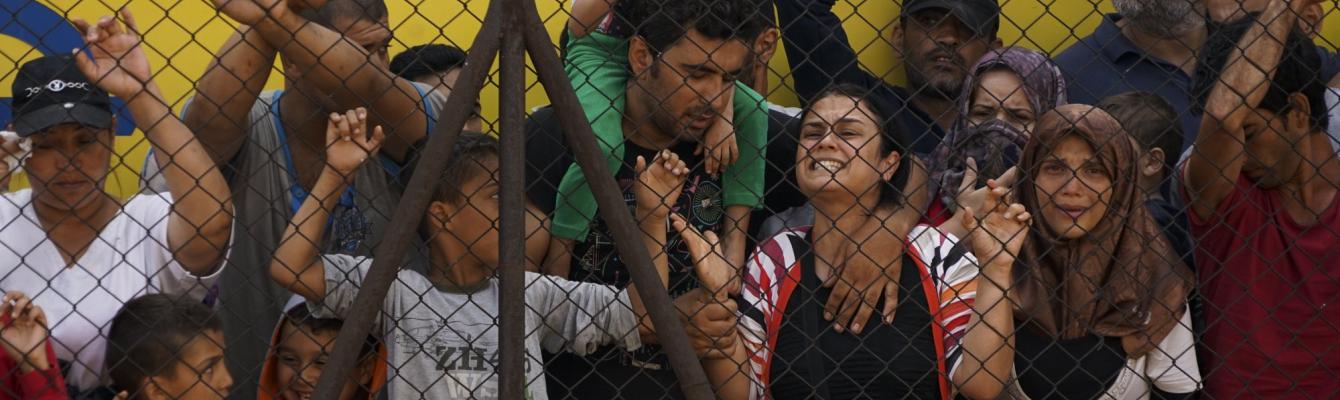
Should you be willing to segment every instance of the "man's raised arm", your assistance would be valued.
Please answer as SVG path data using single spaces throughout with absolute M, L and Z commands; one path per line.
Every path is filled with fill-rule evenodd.
M 305 18 L 282 0 L 213 0 L 214 4 L 224 13 L 241 23 L 255 27 L 262 37 L 282 54 L 285 64 L 295 66 L 302 78 L 314 88 L 328 94 L 342 108 L 368 107 L 371 124 L 387 127 L 389 134 L 382 150 L 394 159 L 402 160 L 410 145 L 427 134 L 428 118 L 427 110 L 423 107 L 422 96 L 410 81 L 398 78 L 383 67 L 374 62 L 368 51 L 339 33 Z
M 1195 148 L 1189 156 L 1185 168 L 1185 190 L 1188 196 L 1188 201 L 1197 217 L 1208 218 L 1214 214 L 1220 204 L 1233 190 L 1248 155 L 1245 150 L 1246 137 L 1244 122 L 1249 115 L 1254 112 L 1267 93 L 1271 79 L 1282 57 L 1284 42 L 1295 25 L 1298 11 L 1305 7 L 1307 1 L 1297 0 L 1287 3 L 1283 0 L 1274 0 L 1246 32 L 1225 61 L 1222 73 L 1205 100 L 1202 124 L 1195 142 Z
M 269 77 L 276 52 L 251 26 L 240 25 L 237 30 L 220 48 L 202 76 L 196 83 L 196 95 L 184 112 L 183 119 L 218 165 L 224 165 L 235 156 L 245 142 L 250 121 L 248 115 Z

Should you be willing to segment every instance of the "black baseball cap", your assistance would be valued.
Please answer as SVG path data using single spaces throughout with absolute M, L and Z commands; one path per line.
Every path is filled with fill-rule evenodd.
M 925 10 L 936 9 L 945 10 L 971 29 L 980 37 L 995 38 L 998 32 L 1000 21 L 1000 7 L 995 0 L 905 0 L 901 14 L 903 18 Z
M 14 131 L 21 137 L 27 137 L 56 125 L 67 123 L 76 123 L 95 128 L 110 129 L 113 125 L 113 116 L 109 95 L 90 81 L 78 70 L 71 55 L 44 56 L 21 65 L 12 87 L 13 99 L 12 103 Z

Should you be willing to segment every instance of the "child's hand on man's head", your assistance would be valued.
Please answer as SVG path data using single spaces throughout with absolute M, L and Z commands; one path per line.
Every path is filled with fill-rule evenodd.
M 704 156 L 705 169 L 707 173 L 715 176 L 737 161 L 739 156 L 738 145 L 736 138 L 734 127 L 729 121 L 720 120 L 707 131 L 703 140 L 695 152 Z
M 634 191 L 639 218 L 647 217 L 664 219 L 670 213 L 673 206 L 677 201 L 689 172 L 687 165 L 676 153 L 668 150 L 661 150 L 649 164 L 642 155 L 638 157 L 635 170 L 636 180 Z
M 43 310 L 31 301 L 25 293 L 12 290 L 4 295 L 0 311 L 8 320 L 0 330 L 0 342 L 9 358 L 19 364 L 22 371 L 45 370 L 51 368 L 44 345 L 48 337 L 47 321 Z
M 721 173 L 728 167 L 738 161 L 739 155 L 739 149 L 734 122 L 733 101 L 733 91 L 727 95 L 732 97 L 728 103 L 725 111 L 717 116 L 715 122 L 708 128 L 696 149 L 694 154 L 704 156 L 705 171 L 709 174 L 715 176 Z
M 383 129 L 377 125 L 369 136 L 367 128 L 367 110 L 361 107 L 348 111 L 343 114 L 333 113 L 329 116 L 327 131 L 326 168 L 336 173 L 347 180 L 352 179 L 354 172 L 367 160 L 373 155 L 377 153 L 385 137 Z

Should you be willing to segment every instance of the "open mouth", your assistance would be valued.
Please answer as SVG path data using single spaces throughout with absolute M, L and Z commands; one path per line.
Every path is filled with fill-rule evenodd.
M 846 163 L 835 160 L 814 160 L 810 166 L 811 171 L 818 171 L 822 170 L 831 173 L 836 173 L 845 167 Z
M 929 55 L 928 59 L 931 65 L 939 68 L 950 69 L 957 68 L 957 62 L 951 55 L 940 53 Z

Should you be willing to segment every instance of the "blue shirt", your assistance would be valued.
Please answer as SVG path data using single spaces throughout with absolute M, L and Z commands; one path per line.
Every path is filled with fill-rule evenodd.
M 1075 43 L 1056 57 L 1055 61 L 1065 76 L 1068 83 L 1068 98 L 1071 103 L 1094 105 L 1106 97 L 1131 91 L 1145 91 L 1159 95 L 1171 105 L 1178 114 L 1183 134 L 1183 150 L 1194 142 L 1201 120 L 1199 116 L 1191 111 L 1194 99 L 1191 95 L 1192 77 L 1177 66 L 1147 54 L 1122 34 L 1116 22 L 1122 18 L 1119 14 L 1107 14 L 1097 29 L 1090 35 Z

